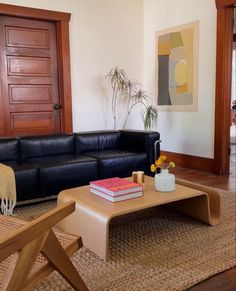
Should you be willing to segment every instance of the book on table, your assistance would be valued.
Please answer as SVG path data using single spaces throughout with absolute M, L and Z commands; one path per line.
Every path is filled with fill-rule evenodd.
M 131 193 L 143 191 L 142 185 L 136 183 L 122 178 L 117 177 L 113 178 L 109 178 L 100 180 L 92 181 L 90 183 L 90 189 L 95 189 L 105 194 L 115 196 L 125 194 L 129 194 Z
M 100 180 L 90 182 L 90 192 L 101 197 L 113 202 L 125 200 L 134 198 L 139 197 L 143 195 L 143 189 L 142 185 L 140 185 L 131 181 L 121 178 L 115 177 L 117 178 L 111 178 Z
M 100 197 L 110 201 L 113 202 L 117 202 L 127 200 L 134 198 L 140 197 L 143 196 L 143 192 L 136 192 L 128 194 L 126 194 L 115 196 L 108 195 L 103 193 L 99 191 L 94 189 L 90 189 L 90 192 Z

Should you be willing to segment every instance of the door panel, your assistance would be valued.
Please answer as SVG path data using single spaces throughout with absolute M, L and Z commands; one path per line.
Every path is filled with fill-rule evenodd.
M 9 88 L 10 104 L 17 103 L 50 103 L 52 102 L 52 98 L 51 87 L 48 85 L 9 85 Z
M 6 55 L 13 56 L 26 56 L 31 57 L 29 56 L 36 57 L 39 55 L 46 58 L 48 57 L 48 53 L 47 50 L 41 49 L 33 50 L 29 48 L 13 47 L 6 47 Z
M 2 116 L 3 121 L 2 130 L 0 125 L 0 134 L 7 136 L 28 135 L 54 133 L 60 132 L 60 111 L 55 111 L 53 105 L 60 104 L 59 96 L 58 83 L 57 53 L 56 48 L 56 31 L 54 22 L 41 21 L 19 18 L 0 16 L 0 36 L 1 74 L 1 99 L 3 111 Z M 1 120 L 1 109 L 0 111 L 0 122 Z
M 21 57 L 15 57 L 10 56 L 12 57 L 7 57 L 8 76 L 14 75 L 13 76 L 19 75 L 20 77 L 21 75 L 26 76 L 50 76 L 50 59 L 45 58 Z
M 27 131 L 30 129 L 34 130 L 35 129 L 47 130 L 51 130 L 53 126 L 53 117 L 52 113 L 48 112 L 25 112 L 27 113 L 22 112 L 20 113 L 11 113 L 11 128 L 17 131 L 23 131 L 21 132 Z
M 14 57 L 10 56 L 12 57 L 7 57 L 8 65 L 7 63 L 8 69 L 8 75 L 15 75 L 34 76 L 50 76 L 50 59 L 45 58 L 21 57 Z
M 6 26 L 6 46 L 9 47 L 11 46 L 16 47 L 34 48 L 38 48 L 49 49 L 49 34 L 47 30 L 40 29 L 22 28 L 9 26 Z

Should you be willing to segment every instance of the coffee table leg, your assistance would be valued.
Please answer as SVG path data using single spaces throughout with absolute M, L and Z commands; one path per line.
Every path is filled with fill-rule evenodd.
M 178 184 L 200 190 L 202 193 L 202 195 L 175 202 L 168 204 L 168 206 L 189 216 L 211 225 L 217 225 L 220 221 L 220 216 L 221 212 L 220 205 L 220 197 L 219 192 L 215 189 L 205 186 L 200 185 L 178 179 L 177 178 L 176 183 Z
M 76 204 L 76 208 L 75 212 L 70 215 L 65 219 L 61 221 L 58 225 L 59 228 L 64 231 L 72 234 L 81 236 L 84 246 L 88 248 L 96 254 L 102 259 L 107 260 L 108 256 L 108 249 L 109 227 L 109 218 L 105 217 L 98 213 L 93 209 L 89 209 L 88 207 L 83 207 L 77 200 Z M 66 202 L 64 196 L 59 194 L 58 201 L 58 205 Z

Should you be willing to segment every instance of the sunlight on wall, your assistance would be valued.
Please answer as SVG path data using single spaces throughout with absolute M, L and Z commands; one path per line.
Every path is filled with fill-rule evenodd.
M 159 0 L 144 0 L 144 86 L 150 91 L 153 96 L 153 103 L 157 102 L 155 94 L 155 84 L 157 84 L 155 75 L 157 66 L 155 56 L 155 32 L 157 32 L 168 29 L 191 22 L 199 20 L 199 51 L 198 74 L 198 112 L 173 112 L 159 111 L 158 131 L 160 132 L 162 142 L 161 148 L 166 151 L 181 153 L 209 158 L 213 158 L 214 154 L 214 131 L 215 97 L 215 78 L 216 56 L 216 12 L 215 1 L 209 0 L 177 0 L 173 1 Z

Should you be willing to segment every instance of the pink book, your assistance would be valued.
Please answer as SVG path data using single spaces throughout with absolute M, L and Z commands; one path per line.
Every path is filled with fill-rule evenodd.
M 144 191 L 141 185 L 125 179 L 116 177 L 117 178 L 111 178 L 100 180 L 90 182 L 90 188 L 93 189 L 97 190 L 105 194 L 112 196 L 118 196 L 123 194 L 127 194 Z

